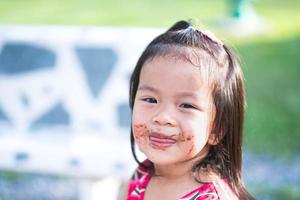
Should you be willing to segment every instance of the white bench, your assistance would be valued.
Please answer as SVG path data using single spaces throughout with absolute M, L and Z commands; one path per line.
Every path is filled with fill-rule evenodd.
M 84 185 L 90 185 L 85 180 L 97 180 L 101 179 L 113 183 L 112 179 L 102 179 L 106 177 L 112 177 L 116 180 L 120 177 L 127 176 L 131 173 L 135 164 L 131 155 L 129 141 L 130 112 L 128 105 L 129 78 L 136 62 L 142 51 L 154 36 L 158 35 L 162 30 L 158 29 L 75 27 L 41 26 L 0 26 L 0 33 L 0 170 L 11 170 L 21 172 L 34 172 L 75 177 L 83 180 Z M 91 195 L 86 198 L 87 192 L 83 192 L 80 199 L 91 199 Z M 89 187 L 88 191 L 95 186 Z

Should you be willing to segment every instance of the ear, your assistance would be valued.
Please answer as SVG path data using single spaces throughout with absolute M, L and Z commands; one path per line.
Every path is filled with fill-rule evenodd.
M 219 143 L 219 139 L 215 133 L 210 133 L 209 136 L 207 143 L 210 145 L 217 145 Z

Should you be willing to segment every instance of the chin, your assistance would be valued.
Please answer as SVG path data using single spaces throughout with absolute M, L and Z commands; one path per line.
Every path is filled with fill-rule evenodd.
M 176 163 L 176 160 L 172 159 L 170 159 L 170 156 L 164 156 L 152 154 L 145 154 L 148 160 L 149 160 L 156 165 L 171 165 Z

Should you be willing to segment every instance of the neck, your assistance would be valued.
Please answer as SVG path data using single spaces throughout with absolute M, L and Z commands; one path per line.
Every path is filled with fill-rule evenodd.
M 183 162 L 181 163 L 172 164 L 164 165 L 160 165 L 154 164 L 155 172 L 155 177 L 162 179 L 176 179 L 186 177 L 191 175 L 191 170 L 193 166 L 193 163 L 191 162 Z

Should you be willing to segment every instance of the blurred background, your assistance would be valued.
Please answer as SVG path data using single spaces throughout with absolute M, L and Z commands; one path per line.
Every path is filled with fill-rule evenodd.
M 237 52 L 243 65 L 246 83 L 247 105 L 245 127 L 243 173 L 247 188 L 257 199 L 270 200 L 289 199 L 293 200 L 300 199 L 300 66 L 300 0 L 226 0 L 222 1 L 196 0 L 118 0 L 114 1 L 102 0 L 54 0 L 50 1 L 38 0 L 0 0 L 0 200 L 58 200 L 117 199 L 122 181 L 130 176 L 136 164 L 131 157 L 129 138 L 130 111 L 128 105 L 128 83 L 131 72 L 141 52 L 153 37 L 170 27 L 176 21 L 183 19 L 192 19 L 202 30 L 209 29 Z

